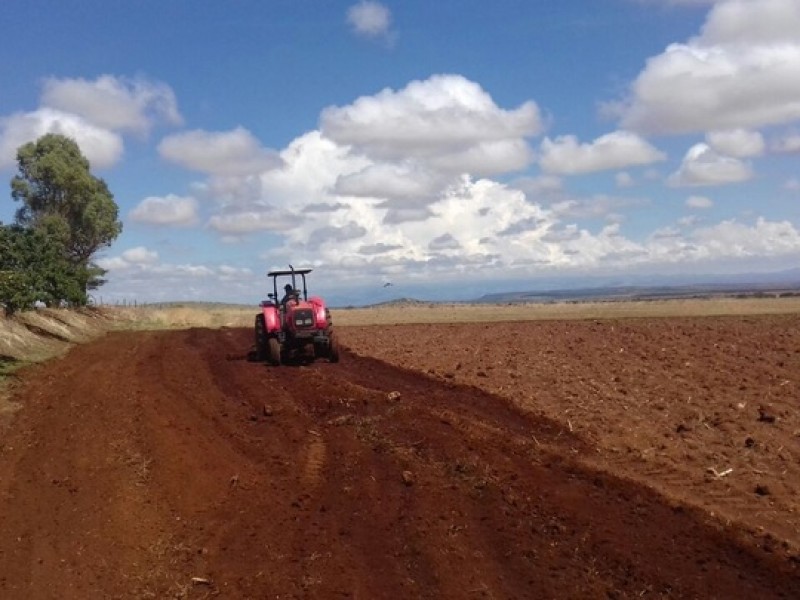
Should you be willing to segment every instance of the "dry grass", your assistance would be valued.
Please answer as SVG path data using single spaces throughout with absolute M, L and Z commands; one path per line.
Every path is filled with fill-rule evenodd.
M 450 304 L 419 304 L 400 306 L 332 310 L 336 325 L 387 325 L 411 323 L 439 323 L 556 320 L 628 318 L 635 317 L 643 318 L 742 315 L 790 314 L 800 312 L 800 298 L 774 298 L 752 299 L 715 298 L 648 301 L 619 301 L 569 303 L 482 305 Z
M 257 307 L 217 305 L 199 305 L 195 306 L 177 305 L 176 306 L 154 307 L 122 308 L 112 309 L 114 313 L 118 315 L 117 326 L 126 329 L 179 329 L 195 327 L 211 328 L 252 326 Z
M 331 309 L 334 323 L 339 326 L 387 325 L 417 323 L 444 323 L 625 318 L 637 317 L 644 318 L 672 317 L 785 314 L 800 313 L 800 298 L 710 298 L 645 301 L 572 302 L 539 304 L 453 304 L 423 303 L 363 308 Z M 122 327 L 140 329 L 175 329 L 195 327 L 217 328 L 222 327 L 251 327 L 258 307 L 212 305 L 152 307 L 115 309 Z

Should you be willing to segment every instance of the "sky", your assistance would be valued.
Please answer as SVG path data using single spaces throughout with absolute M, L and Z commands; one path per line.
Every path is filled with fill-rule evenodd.
M 185 300 L 256 303 L 268 292 L 267 270 L 311 266 L 310 289 L 336 303 L 368 304 L 399 296 L 463 301 L 486 293 L 715 274 L 764 273 L 800 267 L 800 0 L 232 0 L 137 0 L 1 0 L 0 13 L 0 179 L 9 182 L 16 172 L 16 148 L 50 131 L 72 136 L 118 202 L 124 232 L 95 258 L 109 280 L 96 294 L 105 303 Z M 16 208 L 9 188 L 0 203 L 0 222 L 12 222 Z

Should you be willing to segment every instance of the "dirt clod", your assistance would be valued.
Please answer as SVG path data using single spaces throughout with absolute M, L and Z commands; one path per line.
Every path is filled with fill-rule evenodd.
M 410 471 L 406 470 L 402 472 L 402 479 L 403 483 L 407 486 L 412 486 L 415 482 L 415 475 Z

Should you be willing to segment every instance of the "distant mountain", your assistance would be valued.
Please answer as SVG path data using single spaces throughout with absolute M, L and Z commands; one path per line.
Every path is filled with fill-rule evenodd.
M 404 285 L 382 290 L 378 294 L 373 290 L 357 290 L 352 292 L 332 294 L 327 298 L 334 307 L 414 306 L 449 303 L 530 303 L 605 300 L 653 299 L 770 294 L 800 294 L 800 267 L 771 273 L 727 274 L 652 274 L 620 273 L 603 276 L 561 276 L 520 280 L 473 281 L 466 279 L 457 286 L 437 284 Z M 390 298 L 389 293 L 401 290 L 404 295 L 399 298 Z
M 697 277 L 697 282 L 669 284 L 669 278 L 660 278 L 660 283 L 632 285 L 601 285 L 586 287 L 526 291 L 502 292 L 486 294 L 473 301 L 477 303 L 530 303 L 601 300 L 636 300 L 725 296 L 800 295 L 800 268 L 775 273 L 707 276 Z

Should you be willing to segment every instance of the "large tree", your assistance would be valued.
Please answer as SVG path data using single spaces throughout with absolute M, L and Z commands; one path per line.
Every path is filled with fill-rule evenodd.
M 110 245 L 122 231 L 122 224 L 118 219 L 119 209 L 106 183 L 91 173 L 89 163 L 74 140 L 59 134 L 46 134 L 37 140 L 21 146 L 17 151 L 18 173 L 11 181 L 12 197 L 21 204 L 16 214 L 16 225 L 37 232 L 38 240 L 47 239 L 46 247 L 52 251 L 52 241 L 58 244 L 67 263 L 59 263 L 59 268 L 76 282 L 82 294 L 77 298 L 70 286 L 55 285 L 52 290 L 60 290 L 61 299 L 80 304 L 86 301 L 86 291 L 101 285 L 104 271 L 91 262 L 97 251 Z
M 63 245 L 43 231 L 14 225 L 9 226 L 0 224 L 0 301 L 7 314 L 29 308 L 37 301 L 43 302 L 48 305 L 56 305 L 63 300 L 73 304 L 84 304 L 86 299 L 85 289 L 89 274 L 85 273 L 85 267 L 73 264 L 65 255 Z

